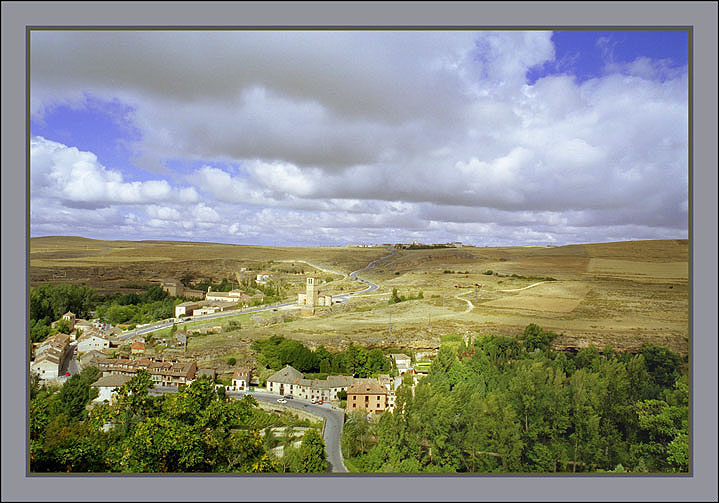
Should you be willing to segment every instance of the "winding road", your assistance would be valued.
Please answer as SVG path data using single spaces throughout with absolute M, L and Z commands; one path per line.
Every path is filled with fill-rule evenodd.
M 504 292 L 509 292 L 525 290 L 539 285 L 545 283 L 545 281 L 541 281 L 527 286 L 522 288 L 512 289 L 507 289 L 499 290 L 497 291 Z

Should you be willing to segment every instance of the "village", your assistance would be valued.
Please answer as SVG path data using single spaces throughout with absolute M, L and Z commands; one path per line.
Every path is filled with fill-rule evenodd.
M 212 379 L 217 387 L 224 387 L 226 392 L 262 392 L 277 395 L 279 404 L 295 398 L 307 400 L 314 404 L 344 407 L 349 411 L 365 411 L 370 414 L 393 410 L 395 393 L 405 374 L 412 376 L 414 384 L 427 370 L 413 367 L 410 356 L 401 353 L 391 354 L 392 374 L 380 374 L 371 378 L 360 378 L 349 375 L 330 375 L 323 379 L 308 379 L 299 371 L 289 365 L 261 381 L 253 368 L 243 367 L 235 369 L 229 386 L 217 383 L 215 370 L 198 368 L 198 361 L 186 360 L 176 353 L 160 359 L 146 356 L 146 337 L 136 334 L 126 338 L 124 331 L 97 319 L 90 320 L 78 319 L 74 313 L 66 312 L 59 321 L 69 324 L 69 334 L 58 333 L 33 347 L 34 358 L 29 369 L 41 381 L 48 383 L 61 383 L 69 377 L 90 366 L 97 367 L 103 375 L 92 385 L 100 391 L 94 402 L 113 401 L 116 390 L 128 381 L 141 369 L 151 374 L 153 386 L 159 389 L 179 389 L 202 377 Z M 178 320 L 185 317 L 203 315 L 247 306 L 251 299 L 241 290 L 226 292 L 212 292 L 209 287 L 207 292 L 189 291 L 190 295 L 194 295 L 205 299 L 177 304 L 175 313 Z M 312 316 L 317 306 L 332 306 L 333 296 L 322 295 L 319 287 L 322 281 L 316 276 L 307 276 L 306 291 L 298 294 L 297 306 L 305 316 Z M 190 332 L 177 328 L 170 339 L 164 338 L 160 341 L 173 349 L 186 349 Z M 176 281 L 163 282 L 163 289 L 174 295 L 188 295 L 181 283 Z M 222 326 L 210 326 L 196 329 L 199 334 L 220 331 Z M 116 348 L 129 345 L 129 354 L 117 354 Z M 268 275 L 258 275 L 258 281 L 267 281 Z

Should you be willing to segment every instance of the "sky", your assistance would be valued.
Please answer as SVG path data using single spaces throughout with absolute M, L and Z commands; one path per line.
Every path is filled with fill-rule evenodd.
M 688 237 L 688 31 L 457 31 L 269 31 L 32 31 L 30 49 L 30 236 L 69 235 L 101 239 L 204 241 L 253 245 L 298 246 L 457 241 L 478 246 L 547 245 Z

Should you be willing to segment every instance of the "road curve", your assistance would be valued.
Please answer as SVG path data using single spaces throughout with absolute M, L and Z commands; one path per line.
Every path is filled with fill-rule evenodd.
M 314 415 L 322 417 L 326 420 L 323 435 L 326 457 L 328 464 L 328 471 L 332 473 L 347 473 L 348 471 L 343 462 L 341 451 L 341 437 L 344 420 L 344 412 L 327 404 L 321 405 L 313 404 L 306 400 L 295 398 L 287 400 L 283 406 L 305 411 Z M 227 396 L 234 398 L 240 398 L 248 394 L 259 401 L 276 404 L 279 396 L 275 394 L 256 392 L 227 392 Z M 153 386 L 150 391 L 150 395 L 156 395 L 177 392 L 177 388 Z
M 312 404 L 308 401 L 302 399 L 295 398 L 287 400 L 285 406 L 308 412 L 315 415 L 323 417 L 326 421 L 323 433 L 325 448 L 328 464 L 328 471 L 334 473 L 347 473 L 348 471 L 343 462 L 343 458 L 341 452 L 341 437 L 344 420 L 344 412 L 327 404 L 321 405 Z M 259 401 L 277 403 L 278 395 L 266 393 L 250 392 L 249 394 Z M 242 395 L 241 393 L 228 393 L 229 396 Z

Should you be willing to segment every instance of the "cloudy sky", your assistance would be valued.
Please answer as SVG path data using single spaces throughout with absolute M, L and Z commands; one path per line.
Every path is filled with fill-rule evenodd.
M 459 241 L 477 245 L 538 245 L 688 237 L 688 34 L 681 31 L 32 31 L 30 51 L 30 219 L 32 236 L 77 235 L 100 239 L 167 239 L 267 245 L 340 245 L 358 243 Z

